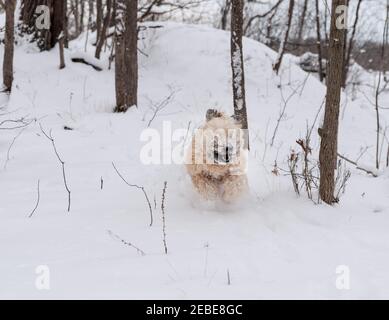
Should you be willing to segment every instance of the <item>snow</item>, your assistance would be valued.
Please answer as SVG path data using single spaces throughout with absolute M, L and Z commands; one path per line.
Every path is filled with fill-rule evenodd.
M 157 105 L 173 92 L 172 100 L 156 115 L 149 128 L 161 131 L 167 121 L 173 130 L 190 128 L 190 133 L 202 123 L 208 108 L 215 107 L 230 113 L 233 109 L 230 57 L 230 36 L 227 32 L 199 26 L 164 23 L 162 28 L 142 31 L 140 62 L 139 104 L 124 114 L 112 114 L 115 98 L 113 70 L 96 71 L 83 64 L 70 63 L 71 56 L 85 46 L 85 41 L 72 42 L 66 52 L 66 69 L 59 70 L 58 48 L 50 52 L 33 53 L 20 46 L 15 51 L 15 83 L 6 108 L 0 111 L 1 120 L 23 118 L 33 120 L 25 129 L 1 130 L 0 143 L 0 258 L 0 298 L 55 299 L 59 298 L 194 299 L 322 298 L 329 299 L 362 298 L 389 298 L 389 195 L 389 172 L 384 170 L 376 179 L 351 166 L 352 175 L 339 204 L 335 206 L 315 205 L 304 196 L 296 197 L 289 177 L 272 173 L 274 162 L 280 167 L 287 168 L 287 159 L 298 138 L 304 138 L 307 124 L 312 125 L 324 98 L 325 88 L 314 76 L 309 76 L 299 68 L 294 57 L 285 55 L 278 77 L 272 71 L 272 63 L 278 54 L 253 40 L 244 39 L 246 96 L 251 134 L 251 147 L 248 173 L 251 192 L 244 202 L 229 206 L 218 203 L 205 203 L 196 196 L 182 164 L 144 165 L 139 155 L 145 143 L 139 138 L 147 127 Z M 360 93 L 354 100 L 344 93 L 342 102 L 339 152 L 356 161 L 361 151 L 368 147 L 357 163 L 374 165 L 375 117 L 374 109 Z M 66 176 L 71 192 L 71 211 L 67 212 L 68 200 L 61 167 L 50 141 L 42 134 L 39 124 L 53 136 L 59 154 L 65 163 Z M 149 207 L 141 190 L 126 185 L 115 172 L 112 161 L 128 182 L 145 188 L 153 207 L 154 223 L 150 228 Z M 340 290 L 335 286 L 340 266 L 348 266 L 350 273 L 350 290 Z M 38 290 L 35 284 L 42 266 L 47 266 L 50 273 L 50 290 Z M 161 198 L 165 180 L 167 182 L 165 211 L 168 254 L 164 254 Z M 317 156 L 319 142 L 315 125 L 312 136 L 313 156 Z M 272 146 L 270 141 L 286 99 L 288 100 Z M 161 158 L 179 143 L 163 143 Z M 38 179 L 40 199 L 33 216 L 28 218 L 36 205 Z M 383 129 L 388 118 L 386 110 L 382 110 Z M 88 46 L 88 54 L 93 54 L 93 48 Z M 227 272 L 232 280 L 228 286 Z

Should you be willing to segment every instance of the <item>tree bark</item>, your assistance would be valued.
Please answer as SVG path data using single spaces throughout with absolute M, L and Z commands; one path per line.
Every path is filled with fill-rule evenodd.
M 323 82 L 324 76 L 322 61 L 322 49 L 321 32 L 320 17 L 319 4 L 319 0 L 315 0 L 316 4 L 315 2 L 316 25 L 317 41 L 318 58 L 319 74 L 319 78 L 321 82 Z
M 96 44 L 99 43 L 101 33 L 103 16 L 103 11 L 102 0 L 97 0 L 96 3 L 96 40 Z
M 297 43 L 301 43 L 302 41 L 303 33 L 305 22 L 307 12 L 308 4 L 308 0 L 304 0 L 303 9 L 301 15 L 299 24 L 299 28 L 297 40 Z
M 111 18 L 112 0 L 107 0 L 107 11 L 106 16 L 105 16 L 103 25 L 101 29 L 100 36 L 99 34 L 98 41 L 96 47 L 95 57 L 100 60 L 100 56 L 102 48 L 106 39 L 107 30 L 108 30 L 110 23 Z
M 13 78 L 13 70 L 14 48 L 14 17 L 16 4 L 16 0 L 7 0 L 5 7 L 6 11 L 5 41 L 4 57 L 3 64 L 3 82 L 6 91 L 10 92 L 12 88 Z
M 65 23 L 66 16 L 67 0 L 57 1 L 59 0 L 54 0 L 53 3 L 53 11 L 52 15 L 50 31 L 51 39 L 50 47 L 53 48 L 58 41 L 60 34 L 64 31 L 66 22 Z
M 71 0 L 73 13 L 74 17 L 75 27 L 75 38 L 77 38 L 79 34 L 80 26 L 80 21 L 79 4 L 79 0 Z
M 340 15 L 336 10 L 340 6 L 345 5 L 345 0 L 332 0 L 330 36 L 328 72 L 327 83 L 327 94 L 326 99 L 324 120 L 322 128 L 319 129 L 319 134 L 321 137 L 321 141 L 319 158 L 320 166 L 320 184 L 319 188 L 320 198 L 328 204 L 332 204 L 338 200 L 334 197 L 335 185 L 335 170 L 337 166 L 337 152 L 338 130 L 340 102 L 342 81 L 342 76 L 344 41 L 345 28 L 338 28 L 336 23 Z
M 85 0 L 81 0 L 80 7 L 80 15 L 79 30 L 79 34 L 80 34 L 84 31 L 84 27 L 85 11 Z
M 277 59 L 273 66 L 273 70 L 278 74 L 282 61 L 285 50 L 286 44 L 288 40 L 292 21 L 294 8 L 295 0 L 289 0 L 289 5 L 287 23 L 285 27 L 283 38 L 280 40 L 282 41 L 280 45 L 279 52 Z
M 62 34 L 59 39 L 59 48 L 60 60 L 60 64 L 59 69 L 63 69 L 65 68 L 65 64 L 64 49 L 64 35 Z
M 221 18 L 221 28 L 222 30 L 226 30 L 227 28 L 227 23 L 228 15 L 230 11 L 231 5 L 231 0 L 225 0 L 224 6 L 222 7 L 221 12 L 222 17 Z
M 345 89 L 347 80 L 349 69 L 351 56 L 352 54 L 354 44 L 354 40 L 358 23 L 359 19 L 359 14 L 362 1 L 363 0 L 358 0 L 356 11 L 356 14 L 353 26 L 353 29 L 350 37 L 348 46 L 346 52 L 344 66 L 343 82 L 342 85 Z
M 138 0 L 116 0 L 116 36 L 115 72 L 116 90 L 116 105 L 115 112 L 125 112 L 131 107 L 137 105 L 138 79 L 138 61 L 137 42 L 138 38 L 137 25 L 137 20 Z
M 243 47 L 243 43 L 242 39 L 243 35 L 243 16 L 244 0 L 232 0 L 231 17 L 231 56 L 232 78 L 233 99 L 234 111 L 234 115 L 237 121 L 239 121 L 246 133 L 245 138 L 245 148 L 249 148 L 248 125 L 247 113 L 245 95 L 245 81 L 244 70 Z

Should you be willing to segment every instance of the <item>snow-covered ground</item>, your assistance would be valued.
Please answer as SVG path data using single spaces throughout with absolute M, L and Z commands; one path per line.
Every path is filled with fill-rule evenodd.
M 16 49 L 14 89 L 8 101 L 2 96 L 1 120 L 25 118 L 30 124 L 24 128 L 0 131 L 0 298 L 129 298 L 133 299 L 246 298 L 389 298 L 389 174 L 383 170 L 376 179 L 350 166 L 352 174 L 339 204 L 333 207 L 314 204 L 303 195 L 296 197 L 289 176 L 272 174 L 274 163 L 286 169 L 288 156 L 292 148 L 297 150 L 296 139 L 304 138 L 307 126 L 311 126 L 324 98 L 325 88 L 314 76 L 307 74 L 296 65 L 294 57 L 286 56 L 279 77 L 274 74 L 272 67 L 276 54 L 265 46 L 248 39 L 244 40 L 247 98 L 251 140 L 249 168 L 250 196 L 244 203 L 229 206 L 199 201 L 181 164 L 144 165 L 140 155 L 145 142 L 140 139 L 148 125 L 162 134 L 164 126 L 191 132 L 202 123 L 207 109 L 213 107 L 232 113 L 229 49 L 229 33 L 205 27 L 169 23 L 160 28 L 143 32 L 140 59 L 139 106 L 124 114 L 114 114 L 114 74 L 112 70 L 96 71 L 89 66 L 70 62 L 72 53 L 84 50 L 84 38 L 70 45 L 65 70 L 58 70 L 58 51 L 36 53 L 21 45 Z M 374 166 L 375 110 L 361 94 L 353 101 L 345 95 L 342 103 L 339 151 L 354 160 L 367 148 L 360 161 L 369 166 Z M 51 133 L 60 156 L 65 163 L 65 172 L 71 195 L 71 210 L 67 212 L 68 200 L 61 167 L 50 141 L 42 133 L 40 124 L 47 134 Z M 153 207 L 154 223 L 150 228 L 149 208 L 141 190 L 127 186 L 114 171 L 112 161 L 129 183 L 144 186 Z M 161 196 L 165 180 L 167 184 L 165 207 L 168 255 L 164 254 L 161 206 Z M 50 290 L 41 290 L 35 284 L 49 270 Z M 337 278 L 350 275 L 350 290 L 340 290 L 336 285 Z M 316 128 L 312 135 L 313 157 L 317 157 L 318 138 Z M 145 255 L 120 241 L 114 234 L 138 247 Z M 277 120 L 287 101 L 286 109 L 274 136 Z M 162 155 L 170 155 L 169 145 L 164 143 Z M 382 110 L 382 127 L 388 119 L 387 111 Z M 39 204 L 33 213 L 37 200 L 39 179 Z M 161 109 L 153 120 L 154 108 Z M 103 65 L 108 66 L 106 54 Z

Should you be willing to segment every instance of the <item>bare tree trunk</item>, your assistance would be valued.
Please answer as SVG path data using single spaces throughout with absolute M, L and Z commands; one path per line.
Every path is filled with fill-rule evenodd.
M 99 43 L 101 33 L 103 16 L 103 11 L 102 0 L 97 0 L 96 3 L 96 35 L 96 44 Z
M 344 67 L 343 81 L 342 85 L 345 89 L 346 86 L 347 78 L 349 70 L 350 62 L 351 57 L 353 49 L 355 35 L 359 18 L 359 14 L 362 1 L 363 0 L 358 0 L 356 11 L 355 19 L 354 21 L 352 33 L 349 40 L 348 48 L 346 48 L 345 58 Z
M 77 38 L 79 34 L 80 27 L 79 22 L 80 24 L 79 4 L 79 0 L 71 0 L 72 9 L 74 17 L 75 27 L 75 38 Z
M 138 77 L 138 61 L 137 42 L 138 38 L 137 25 L 137 20 L 138 0 L 116 0 L 116 43 L 115 66 L 116 96 L 116 105 L 115 112 L 125 112 L 131 107 L 137 105 Z
M 329 40 L 328 29 L 328 10 L 326 10 L 328 9 L 324 10 L 324 22 L 323 20 L 324 33 L 326 46 L 328 47 Z M 327 5 L 326 6 L 327 8 Z
M 81 0 L 80 9 L 81 10 L 80 13 L 79 34 L 81 34 L 84 30 L 84 25 L 85 9 L 85 0 Z
M 299 28 L 297 40 L 297 43 L 301 43 L 302 41 L 303 30 L 304 28 L 306 16 L 308 5 L 308 0 L 304 0 L 303 9 L 301 15 L 299 24 Z
M 101 51 L 105 41 L 106 41 L 106 37 L 107 31 L 109 27 L 111 18 L 112 0 L 107 0 L 107 11 L 106 16 L 105 16 L 103 25 L 101 29 L 100 36 L 99 34 L 98 41 L 96 47 L 95 57 L 98 59 L 100 59 L 100 57 Z
M 4 57 L 3 64 L 3 82 L 6 91 L 10 92 L 12 88 L 13 78 L 13 70 L 14 48 L 14 17 L 16 4 L 16 0 L 7 0 L 5 7 L 6 11 L 5 41 Z
M 94 15 L 94 10 L 95 6 L 94 4 L 95 0 L 89 0 L 88 5 L 89 10 L 89 14 L 92 18 Z M 92 29 L 93 31 L 93 28 Z
M 64 0 L 60 1 L 54 1 L 53 4 L 53 10 L 50 29 L 51 41 L 50 45 L 52 49 L 53 48 L 59 39 L 60 34 L 64 31 L 66 14 L 67 2 L 67 0 Z
M 325 112 L 323 126 L 318 130 L 321 137 L 321 142 L 319 158 L 320 166 L 320 184 L 319 191 L 321 199 L 328 204 L 332 204 L 338 200 L 334 197 L 335 185 L 335 171 L 337 164 L 337 151 L 338 129 L 342 76 L 344 41 L 345 25 L 342 29 L 337 21 L 342 13 L 336 10 L 340 6 L 345 5 L 345 0 L 332 0 L 329 52 L 329 58 L 327 84 L 327 90 Z
M 65 64 L 64 49 L 64 36 L 62 33 L 59 38 L 59 46 L 60 60 L 60 64 L 59 69 L 63 69 L 65 68 Z
M 277 57 L 276 61 L 273 66 L 273 70 L 278 74 L 282 61 L 285 50 L 286 44 L 288 40 L 289 34 L 290 29 L 293 15 L 295 0 L 289 0 L 289 2 L 288 17 L 283 36 L 281 40 L 278 57 Z
M 225 0 L 224 6 L 222 7 L 221 12 L 222 17 L 221 18 L 221 28 L 222 30 L 226 30 L 227 29 L 227 25 L 228 15 L 230 11 L 231 5 L 231 0 Z
M 111 27 L 117 26 L 116 25 L 116 17 L 117 17 L 116 13 L 117 3 L 116 5 L 117 0 L 113 0 L 112 11 L 110 26 Z
M 138 0 L 127 0 L 130 2 L 128 3 L 129 9 L 127 10 L 126 21 L 126 25 L 125 42 L 126 44 L 125 53 L 127 69 L 127 88 L 128 92 L 127 101 L 127 108 L 137 105 L 138 81 L 138 49 L 137 45 L 138 41 L 138 29 L 137 20 L 138 4 Z
M 232 78 L 233 97 L 234 113 L 236 119 L 241 123 L 242 127 L 246 131 L 245 142 L 245 147 L 249 149 L 248 131 L 248 124 L 245 94 L 244 60 L 243 57 L 243 44 L 242 40 L 243 34 L 243 16 L 244 0 L 232 0 L 231 23 L 231 56 Z
M 382 92 L 381 86 L 382 78 L 382 73 L 385 73 L 384 65 L 385 49 L 387 45 L 388 40 L 389 28 L 389 0 L 387 0 L 386 9 L 386 16 L 385 20 L 383 33 L 382 38 L 381 53 L 380 60 L 381 58 L 380 64 L 381 64 L 378 76 L 378 81 L 377 86 L 375 92 L 375 102 L 376 124 L 376 169 L 378 170 L 380 166 L 380 139 L 381 127 L 380 120 L 379 103 L 380 95 Z
M 343 58 L 342 75 L 342 87 L 343 85 L 344 78 L 345 72 L 345 65 L 347 49 L 348 35 L 348 29 L 346 29 L 344 33 L 344 37 L 343 46 L 344 46 L 343 53 Z M 348 8 L 349 4 L 349 0 L 346 0 L 346 4 L 345 4 Z
M 316 23 L 317 43 L 318 56 L 319 74 L 319 78 L 322 83 L 323 81 L 324 75 L 322 61 L 322 47 L 321 38 L 320 17 L 319 4 L 319 0 L 315 0 L 316 2 L 315 6 L 316 14 Z
M 65 0 L 64 3 L 64 7 L 63 11 L 64 17 L 63 22 L 64 20 L 64 27 L 63 25 L 64 31 L 64 47 L 67 48 L 69 47 L 69 39 L 68 22 L 68 0 Z
M 269 17 L 267 21 L 266 36 L 266 43 L 269 47 L 273 47 L 272 30 L 272 28 L 273 20 L 277 12 L 277 10 L 274 10 Z

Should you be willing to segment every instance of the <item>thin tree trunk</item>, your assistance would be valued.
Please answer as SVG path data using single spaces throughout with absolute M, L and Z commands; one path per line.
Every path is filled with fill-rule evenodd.
M 231 23 L 231 56 L 232 78 L 233 97 L 234 113 L 235 117 L 241 124 L 246 133 L 245 138 L 245 148 L 249 148 L 248 131 L 248 124 L 245 94 L 245 81 L 244 70 L 243 47 L 242 36 L 243 38 L 243 16 L 244 0 L 232 0 Z
M 103 11 L 102 0 L 97 0 L 96 3 L 96 40 L 96 44 L 99 43 L 101 32 L 103 16 Z
M 138 41 L 138 29 L 137 20 L 138 4 L 138 0 L 129 0 L 129 8 L 127 12 L 126 19 L 126 25 L 125 42 L 126 44 L 125 53 L 127 69 L 127 84 L 128 88 L 127 104 L 127 108 L 137 105 L 138 81 L 138 49 L 137 45 Z
M 378 81 L 375 93 L 375 102 L 376 124 L 376 168 L 378 171 L 380 164 L 379 150 L 380 148 L 380 135 L 381 129 L 380 118 L 379 105 L 379 101 L 381 90 L 382 73 L 385 72 L 384 68 L 384 64 L 385 50 L 387 43 L 388 39 L 389 27 L 389 0 L 387 0 L 386 13 L 384 28 L 382 37 L 382 41 L 380 61 L 381 64 L 379 72 Z
M 298 35 L 297 39 L 297 43 L 301 43 L 302 41 L 303 30 L 304 28 L 306 16 L 308 5 L 308 0 L 304 0 L 303 8 L 300 19 Z
M 358 0 L 355 19 L 354 21 L 352 33 L 350 37 L 348 47 L 346 51 L 346 54 L 344 66 L 343 82 L 342 86 L 345 88 L 346 86 L 347 78 L 349 70 L 351 56 L 352 54 L 354 42 L 357 26 L 359 19 L 359 14 L 362 1 L 363 0 Z
M 126 87 L 125 80 L 126 82 L 125 75 L 125 61 L 124 57 L 125 53 L 125 46 L 124 42 L 123 35 L 119 34 L 115 34 L 115 79 L 116 101 L 116 106 L 115 111 L 118 112 L 124 110 L 126 106 Z
M 116 46 L 115 69 L 116 91 L 116 112 L 125 112 L 131 107 L 137 105 L 138 77 L 138 61 L 137 42 L 138 38 L 137 25 L 137 20 L 138 0 L 117 0 L 116 14 Z
M 96 47 L 95 57 L 100 60 L 100 56 L 102 48 L 106 40 L 106 37 L 107 31 L 109 27 L 111 18 L 112 0 L 107 0 L 107 11 L 104 21 L 98 40 Z
M 116 5 L 117 0 L 113 0 L 112 11 L 110 26 L 111 27 L 117 26 L 116 25 L 116 20 L 117 14 L 116 16 L 117 12 L 116 14 L 117 3 Z
M 320 198 L 328 204 L 332 204 L 338 200 L 334 197 L 335 187 L 335 171 L 337 164 L 337 152 L 338 130 L 340 102 L 342 79 L 342 74 L 344 42 L 344 38 L 345 28 L 337 28 L 337 20 L 342 12 L 336 11 L 339 6 L 345 5 L 345 0 L 332 0 L 329 52 L 329 58 L 327 82 L 327 90 L 325 112 L 323 126 L 318 130 L 321 137 L 321 141 L 319 158 L 320 166 L 320 183 L 319 190 Z
M 80 35 L 84 30 L 84 24 L 85 8 L 85 0 L 81 0 L 80 8 L 81 10 L 80 14 L 79 33 Z
M 320 23 L 319 0 L 315 0 L 316 4 L 315 3 L 316 17 L 316 23 L 317 43 L 318 56 L 319 74 L 319 78 L 322 83 L 323 81 L 324 75 L 322 61 L 322 49 L 321 36 Z
M 14 17 L 16 4 L 16 0 L 7 0 L 5 7 L 6 13 L 5 40 L 4 38 L 5 44 L 3 66 L 3 82 L 6 91 L 10 92 L 12 88 L 13 78 L 13 70 L 14 48 Z
M 342 88 L 343 86 L 344 78 L 345 74 L 345 70 L 346 66 L 345 64 L 347 51 L 348 33 L 348 29 L 346 29 L 344 33 L 344 37 L 343 46 L 344 46 L 343 53 L 343 58 L 342 75 Z M 349 0 L 346 0 L 346 4 L 345 4 L 348 8 L 349 4 Z
M 328 47 L 329 40 L 328 31 L 328 12 L 327 8 L 324 11 L 324 19 L 323 23 L 324 29 L 325 42 L 327 47 Z M 327 3 L 326 6 L 327 7 Z
M 221 28 L 222 30 L 226 30 L 227 29 L 227 25 L 228 15 L 230 11 L 231 5 L 231 0 L 225 0 L 224 6 L 222 7 L 221 14 L 222 14 L 221 21 Z
M 283 56 L 285 52 L 286 43 L 287 43 L 291 26 L 292 19 L 293 15 L 295 0 L 289 0 L 289 5 L 287 22 L 281 42 L 277 59 L 273 66 L 273 70 L 278 74 L 280 66 L 281 66 L 282 62 Z
M 63 12 L 66 10 L 67 6 L 67 0 L 63 0 L 61 1 L 53 1 L 53 8 L 52 21 L 50 29 L 50 34 L 51 38 L 50 43 L 51 48 L 53 48 L 59 39 L 60 34 L 64 31 L 65 24 L 66 12 Z
M 60 60 L 60 64 L 59 69 L 63 69 L 65 68 L 65 64 L 64 49 L 64 36 L 62 33 L 59 38 L 59 46 Z
M 64 24 L 63 29 L 64 27 L 64 47 L 67 48 L 69 47 L 69 39 L 68 22 L 68 0 L 64 0 L 64 6 L 63 13 L 64 17 L 63 18 Z
M 75 37 L 76 38 L 78 37 L 80 28 L 79 24 L 80 22 L 79 5 L 79 0 L 71 0 L 72 2 L 72 8 L 74 17 L 75 27 L 76 32 Z
M 277 12 L 277 10 L 274 10 L 269 17 L 267 21 L 266 36 L 266 43 L 269 47 L 273 47 L 272 30 L 272 23 L 275 16 Z

